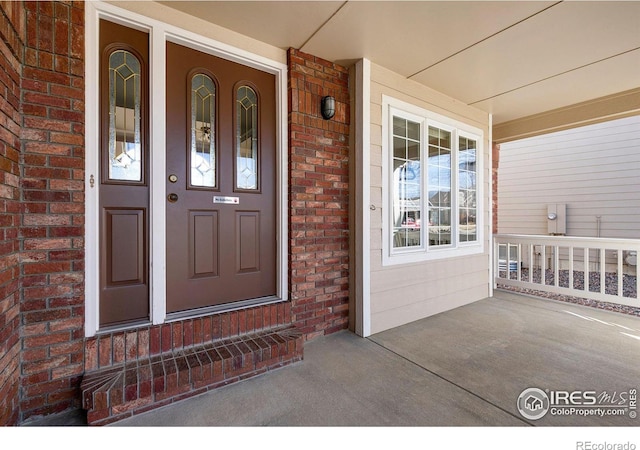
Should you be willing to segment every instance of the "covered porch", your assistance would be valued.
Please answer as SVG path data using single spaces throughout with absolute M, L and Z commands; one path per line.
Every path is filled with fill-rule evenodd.
M 637 358 L 640 347 L 640 318 L 556 301 L 537 298 L 496 290 L 493 297 L 362 339 L 347 331 L 316 339 L 306 345 L 304 362 L 118 422 L 118 426 L 524 426 L 628 426 L 636 424 L 628 393 L 636 388 L 640 373 Z M 553 411 L 538 420 L 527 420 L 518 412 L 517 401 L 523 390 L 534 387 L 546 391 L 595 392 L 599 403 L 607 403 L 603 416 Z M 613 406 L 621 406 L 622 413 L 613 413 Z

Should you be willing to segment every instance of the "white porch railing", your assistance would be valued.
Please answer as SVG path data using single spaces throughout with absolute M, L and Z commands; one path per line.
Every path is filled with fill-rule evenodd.
M 613 303 L 640 308 L 638 296 L 637 257 L 640 252 L 640 240 L 536 235 L 501 235 L 494 236 L 494 266 L 495 282 L 497 286 L 502 285 L 549 292 Z

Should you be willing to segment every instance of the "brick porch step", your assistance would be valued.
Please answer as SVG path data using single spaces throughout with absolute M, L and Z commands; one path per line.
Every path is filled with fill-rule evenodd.
M 303 356 L 303 337 L 293 326 L 286 326 L 222 340 L 158 355 L 124 364 L 102 368 L 86 373 L 81 384 L 83 407 L 87 412 L 87 420 L 90 425 L 104 425 L 184 399 L 244 379 L 261 374 L 269 370 L 302 360 Z

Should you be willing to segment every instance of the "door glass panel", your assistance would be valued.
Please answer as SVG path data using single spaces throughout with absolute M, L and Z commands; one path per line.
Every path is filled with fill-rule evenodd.
M 211 78 L 203 74 L 197 74 L 192 78 L 191 89 L 191 152 L 190 156 L 191 174 L 191 185 L 201 187 L 216 187 L 216 181 L 215 126 L 215 86 Z
M 141 164 L 142 154 L 141 131 L 141 68 L 140 61 L 130 52 L 123 50 L 118 50 L 111 53 L 109 60 L 109 179 L 113 180 L 136 181 L 142 181 L 142 168 Z
M 236 106 L 236 188 L 244 190 L 258 190 L 258 141 L 257 118 L 257 96 L 254 90 L 247 86 L 242 86 L 237 91 Z

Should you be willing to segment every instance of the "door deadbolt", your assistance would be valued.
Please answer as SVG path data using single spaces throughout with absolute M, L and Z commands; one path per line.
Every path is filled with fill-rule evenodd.
M 169 175 L 168 179 L 171 183 L 175 183 L 179 180 L 178 179 L 177 175 L 173 174 L 171 174 L 172 175 Z
M 168 195 L 168 198 L 169 202 L 174 203 L 178 201 L 178 195 L 174 193 L 172 193 Z

